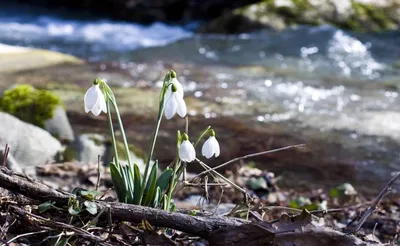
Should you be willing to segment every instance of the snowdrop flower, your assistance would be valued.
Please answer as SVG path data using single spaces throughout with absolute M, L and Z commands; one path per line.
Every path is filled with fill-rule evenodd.
M 189 140 L 188 136 L 185 132 L 183 135 L 182 133 L 182 140 L 183 140 L 179 148 L 179 158 L 183 161 L 187 162 L 191 162 L 195 160 L 196 156 L 195 150 L 193 145 L 192 144 Z
M 100 88 L 98 80 L 95 80 L 95 81 L 92 85 L 87 91 L 84 97 L 84 103 L 85 111 L 87 114 L 90 110 L 93 114 L 93 115 L 98 116 L 101 112 L 102 111 L 107 114 L 107 110 L 105 98 L 103 93 Z
M 202 155 L 209 159 L 210 158 L 214 155 L 216 156 L 214 157 L 218 157 L 220 153 L 220 149 L 219 144 L 215 137 L 215 133 L 213 129 L 212 131 L 211 129 L 210 136 L 205 142 L 202 147 Z
M 167 99 L 165 105 L 165 115 L 167 119 L 171 119 L 176 113 L 182 118 L 186 116 L 187 110 L 186 105 L 176 86 L 172 83 L 171 88 L 172 92 Z
M 179 95 L 183 98 L 184 94 L 183 88 L 181 84 L 177 79 L 176 77 L 176 73 L 172 70 L 171 73 L 171 79 L 170 83 L 175 86 Z M 166 99 L 167 97 L 168 99 L 172 92 L 172 86 L 169 86 L 166 92 Z

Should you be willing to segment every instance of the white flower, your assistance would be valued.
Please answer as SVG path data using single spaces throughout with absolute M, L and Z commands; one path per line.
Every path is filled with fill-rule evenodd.
M 106 113 L 107 113 L 107 110 L 105 98 L 99 86 L 99 84 L 92 84 L 92 85 L 87 91 L 84 97 L 84 103 L 85 111 L 87 114 L 90 110 L 93 114 L 93 115 L 98 116 L 101 112 L 102 111 Z
M 172 84 L 171 86 L 169 86 L 167 91 L 166 94 L 166 98 L 168 98 L 172 92 L 172 86 L 173 85 L 175 86 L 177 91 L 179 95 L 183 98 L 184 94 L 183 88 L 181 84 L 177 79 L 176 77 L 175 77 L 171 79 L 170 83 Z
M 195 150 L 193 145 L 188 141 L 190 140 L 183 140 L 179 148 L 179 158 L 183 161 L 187 162 L 191 162 L 195 160 L 196 156 Z
M 215 137 L 216 136 L 210 136 L 205 142 L 202 147 L 202 155 L 209 159 L 210 158 L 214 155 L 216 156 L 214 157 L 218 157 L 220 153 L 220 149 L 219 144 Z
M 176 113 L 182 118 L 186 116 L 187 110 L 186 105 L 183 99 L 184 98 L 180 96 L 178 91 L 174 91 L 167 99 L 165 105 L 165 115 L 167 119 L 171 119 Z
M 185 133 L 183 133 L 182 136 L 182 140 L 181 144 L 179 148 L 179 158 L 183 161 L 187 162 L 191 162 L 195 160 L 196 156 L 195 150 L 194 147 L 190 141 L 188 135 Z

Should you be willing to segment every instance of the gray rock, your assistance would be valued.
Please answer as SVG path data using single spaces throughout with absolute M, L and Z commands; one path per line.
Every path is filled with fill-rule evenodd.
M 104 165 L 108 166 L 112 160 L 113 156 L 113 146 L 109 143 L 107 143 L 106 139 L 103 135 L 91 133 L 86 133 L 88 134 L 83 134 L 76 138 L 74 148 L 76 152 L 77 160 L 84 163 L 97 163 L 98 159 L 98 155 L 100 155 L 102 159 Z M 137 156 L 134 152 L 130 151 L 130 155 L 132 163 L 136 163 L 143 175 L 145 168 L 145 161 L 141 157 Z M 120 164 L 126 164 L 129 162 L 123 158 L 120 154 Z M 154 162 L 155 161 L 151 161 L 150 168 L 153 166 Z M 161 174 L 161 170 L 159 168 L 158 174 Z
M 87 134 L 83 134 L 76 138 L 74 147 L 76 151 L 76 156 L 78 161 L 85 163 L 97 163 L 98 159 L 98 155 L 104 156 L 104 153 L 106 149 L 104 144 L 105 140 L 104 136 L 103 136 L 99 134 L 89 133 Z
M 54 111 L 54 115 L 52 119 L 48 120 L 44 123 L 44 128 L 54 136 L 61 140 L 66 140 L 73 141 L 74 139 L 74 134 L 68 118 L 65 110 L 63 107 L 59 107 Z
M 18 163 L 12 155 L 13 154 L 8 153 L 7 158 L 6 167 L 11 170 L 17 172 L 22 173 L 23 171 L 19 164 Z M 0 150 L 0 163 L 2 164 L 4 161 L 3 157 L 4 155 L 4 151 L 2 150 Z
M 398 30 L 400 26 L 399 17 L 400 6 L 398 0 L 306 0 L 302 1 L 290 0 L 277 0 L 263 1 L 259 1 L 223 14 L 217 18 L 201 26 L 198 32 L 221 33 L 237 33 L 253 31 L 268 28 L 277 30 L 281 30 L 291 26 L 295 26 L 300 24 L 315 25 L 329 24 L 342 28 L 357 31 L 367 31 L 378 32 L 392 30 Z
M 61 143 L 46 131 L 36 126 L 26 123 L 11 115 L 6 113 L 0 112 L 0 146 L 4 146 L 8 144 L 10 148 L 10 153 L 14 158 L 15 160 L 23 170 L 40 165 L 53 162 L 55 157 L 63 150 Z

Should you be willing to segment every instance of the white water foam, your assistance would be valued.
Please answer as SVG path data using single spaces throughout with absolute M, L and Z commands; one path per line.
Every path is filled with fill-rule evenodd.
M 0 16 L 0 42 L 15 45 L 38 47 L 47 48 L 64 52 L 76 54 L 76 50 L 78 50 L 78 55 L 92 55 L 98 52 L 111 51 L 119 52 L 128 51 L 143 47 L 162 46 L 175 41 L 192 36 L 192 33 L 181 27 L 157 23 L 147 26 L 131 23 L 103 20 L 85 21 L 64 19 L 57 17 L 53 17 L 40 15 L 36 16 L 5 16 L 4 13 Z M 88 53 L 79 54 L 79 51 Z

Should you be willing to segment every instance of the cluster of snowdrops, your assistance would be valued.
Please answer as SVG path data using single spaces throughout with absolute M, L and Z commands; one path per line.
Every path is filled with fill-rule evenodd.
M 158 164 L 156 160 L 153 164 L 151 161 L 159 129 L 164 114 L 167 120 L 173 118 L 177 113 L 181 118 L 186 117 L 187 109 L 184 99 L 184 93 L 182 85 L 178 80 L 175 73 L 172 69 L 166 75 L 163 82 L 159 99 L 158 117 L 151 141 L 151 146 L 147 156 L 144 174 L 142 175 L 137 165 L 131 161 L 129 147 L 115 97 L 111 89 L 104 80 L 96 78 L 92 85 L 87 91 L 84 98 L 84 104 L 86 113 L 92 112 L 96 117 L 103 112 L 107 114 L 109 123 L 111 138 L 114 150 L 114 156 L 113 160 L 110 164 L 110 170 L 112 179 L 119 201 L 127 203 L 155 207 L 160 207 L 166 210 L 174 210 L 174 205 L 171 201 L 174 189 L 175 189 L 185 168 L 185 164 L 196 160 L 196 153 L 195 148 L 204 136 L 209 136 L 202 146 L 202 155 L 209 159 L 213 156 L 218 157 L 220 153 L 219 143 L 216 139 L 214 130 L 209 127 L 202 132 L 194 143 L 190 142 L 188 134 L 177 131 L 177 137 L 176 142 L 177 154 L 172 167 L 168 167 L 160 174 L 158 174 Z M 112 120 L 111 107 L 113 107 L 115 115 L 117 118 L 125 149 L 126 155 L 128 158 L 127 163 L 119 160 Z

